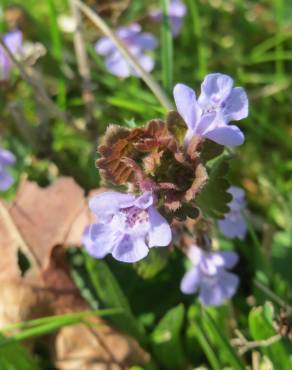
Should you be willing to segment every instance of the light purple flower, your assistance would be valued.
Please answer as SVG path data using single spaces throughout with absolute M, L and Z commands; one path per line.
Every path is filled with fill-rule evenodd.
M 173 36 L 178 36 L 182 27 L 183 19 L 186 13 L 186 7 L 184 3 L 180 0 L 171 0 L 169 4 L 169 16 L 171 28 Z M 163 14 L 162 10 L 158 9 L 154 9 L 156 10 L 151 11 L 150 15 L 153 20 L 159 22 L 162 20 Z
M 244 136 L 240 129 L 234 125 L 228 125 L 231 120 L 239 120 L 247 117 L 248 113 L 248 98 L 242 87 L 233 87 L 233 79 L 225 74 L 215 73 L 206 76 L 201 86 L 201 93 L 197 101 L 195 93 L 191 88 L 183 84 L 177 84 L 174 88 L 174 97 L 178 111 L 186 123 L 188 128 L 186 139 L 188 141 L 195 135 L 207 138 L 222 145 L 234 146 L 241 145 L 244 141 Z
M 10 151 L 0 148 L 0 191 L 4 191 L 8 190 L 13 183 L 14 182 L 13 178 L 7 171 L 7 167 L 15 163 L 15 157 Z
M 225 216 L 223 220 L 219 220 L 218 223 L 219 228 L 224 235 L 229 238 L 233 238 L 237 237 L 242 240 L 245 238 L 247 231 L 247 225 L 245 220 L 241 212 L 245 209 L 245 194 L 244 190 L 238 187 L 233 186 L 228 189 L 228 191 L 233 197 L 232 201 L 228 204 L 230 209 L 230 211 Z
M 96 258 L 101 258 L 110 253 L 116 260 L 131 263 L 136 262 L 146 257 L 151 247 L 163 247 L 169 245 L 172 238 L 170 226 L 166 220 L 156 209 L 154 205 L 154 195 L 150 192 L 144 192 L 141 196 L 137 197 L 133 195 L 116 192 L 105 192 L 94 197 L 89 201 L 89 206 L 93 213 L 97 216 L 98 222 L 90 226 L 83 236 L 83 241 L 88 252 L 92 256 Z
M 193 266 L 184 276 L 181 282 L 181 291 L 186 294 L 193 294 L 199 291 L 199 299 L 202 304 L 209 306 L 219 306 L 223 304 L 226 299 L 230 299 L 236 292 L 239 284 L 239 278 L 235 274 L 225 271 L 234 267 L 239 259 L 236 253 L 224 251 L 220 252 L 206 252 L 194 245 L 188 250 L 188 256 L 191 261 Z
M 20 51 L 21 53 L 22 41 L 22 32 L 20 31 L 13 31 L 4 35 L 3 40 L 5 44 L 14 55 L 17 55 Z M 9 57 L 3 47 L 0 44 L 0 81 L 5 81 L 9 79 L 10 74 L 12 67 L 12 63 Z
M 149 73 L 154 67 L 154 60 L 148 55 L 143 52 L 154 49 L 158 43 L 152 34 L 141 32 L 141 26 L 138 24 L 132 24 L 131 26 L 118 28 L 116 34 L 127 47 L 130 53 L 134 55 L 140 63 L 143 68 Z M 108 70 L 113 74 L 119 77 L 124 78 L 131 76 L 139 76 L 139 74 L 126 60 L 111 40 L 107 37 L 103 37 L 97 42 L 95 47 L 98 54 L 106 57 L 105 63 Z

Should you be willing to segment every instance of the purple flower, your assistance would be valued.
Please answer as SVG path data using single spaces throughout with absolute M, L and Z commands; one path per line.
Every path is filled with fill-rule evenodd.
M 131 26 L 118 28 L 116 34 L 127 47 L 129 52 L 137 58 L 143 68 L 149 73 L 154 67 L 154 61 L 150 56 L 145 54 L 144 51 L 151 50 L 155 48 L 157 44 L 155 37 L 149 33 L 142 33 L 140 24 L 132 24 Z M 128 63 L 109 37 L 102 37 L 96 44 L 95 48 L 98 54 L 106 57 L 106 67 L 111 73 L 119 77 L 124 78 L 131 76 L 139 76 L 139 73 Z
M 92 256 L 96 258 L 102 258 L 107 254 L 111 253 L 114 258 L 119 261 L 131 263 L 136 262 L 146 257 L 149 251 L 149 248 L 166 246 L 170 244 L 172 238 L 170 226 L 164 217 L 161 216 L 154 206 L 154 198 L 152 192 L 144 192 L 141 196 L 137 197 L 133 195 L 116 192 L 105 192 L 94 197 L 89 201 L 89 206 L 92 211 L 98 218 L 98 222 L 90 226 L 83 236 L 83 241 L 88 252 Z
M 22 35 L 21 31 L 12 31 L 3 36 L 3 40 L 5 44 L 14 55 L 15 55 L 21 51 L 22 41 Z M 12 63 L 9 57 L 3 47 L 0 44 L 0 81 L 4 81 L 9 79 L 11 68 L 12 70 Z
M 194 245 L 188 250 L 188 256 L 191 261 L 193 266 L 184 276 L 181 282 L 181 291 L 186 294 L 193 294 L 199 291 L 199 299 L 202 304 L 209 306 L 219 306 L 223 304 L 225 300 L 231 298 L 236 293 L 239 282 L 239 278 L 235 274 L 225 271 L 234 267 L 239 259 L 236 253 L 224 251 L 220 252 L 206 252 Z
M 232 201 L 228 204 L 231 211 L 225 214 L 224 220 L 219 220 L 218 223 L 219 228 L 224 235 L 229 238 L 233 238 L 237 237 L 242 240 L 245 238 L 247 231 L 247 227 L 246 222 L 241 212 L 245 209 L 245 194 L 244 190 L 238 187 L 233 186 L 228 189 L 228 191 L 233 197 Z
M 0 191 L 4 191 L 8 190 L 11 185 L 12 185 L 14 181 L 12 177 L 7 171 L 7 166 L 9 166 L 15 163 L 15 157 L 10 151 L 0 148 Z
M 171 0 L 169 4 L 169 16 L 171 28 L 173 36 L 178 36 L 182 27 L 183 19 L 186 13 L 186 7 L 184 3 L 180 0 Z M 161 21 L 163 16 L 163 12 L 159 9 L 154 9 L 156 10 L 151 11 L 150 15 L 153 20 L 159 22 Z
M 240 129 L 234 125 L 228 125 L 229 121 L 242 119 L 248 116 L 248 98 L 242 87 L 233 87 L 233 80 L 229 76 L 218 73 L 214 73 L 206 76 L 201 86 L 201 93 L 197 101 L 195 93 L 191 88 L 183 84 L 177 84 L 174 88 L 174 97 L 178 111 L 187 124 L 188 129 L 186 137 L 187 142 L 195 135 L 210 139 L 222 145 L 234 146 L 241 145 L 244 141 L 244 136 Z

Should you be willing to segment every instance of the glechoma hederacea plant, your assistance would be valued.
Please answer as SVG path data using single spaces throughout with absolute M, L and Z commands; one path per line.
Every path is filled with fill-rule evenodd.
M 238 284 L 238 279 L 236 275 L 226 271 L 236 264 L 238 258 L 235 252 L 212 252 L 211 234 L 212 230 L 211 219 L 219 220 L 219 227 L 227 237 L 244 237 L 246 230 L 245 224 L 240 212 L 244 205 L 244 194 L 237 188 L 231 187 L 226 178 L 228 167 L 228 156 L 224 155 L 224 145 L 235 146 L 243 143 L 244 135 L 238 127 L 228 122 L 248 117 L 248 101 L 245 91 L 239 87 L 233 87 L 233 79 L 217 72 L 206 76 L 202 84 L 199 100 L 192 89 L 182 84 L 177 84 L 174 88 L 174 97 L 178 112 L 172 111 L 168 113 L 165 121 L 155 118 L 139 128 L 129 129 L 116 125 L 110 125 L 98 150 L 100 157 L 96 163 L 101 175 L 107 182 L 117 186 L 124 186 L 126 192 L 107 191 L 92 198 L 89 205 L 98 220 L 85 231 L 84 240 L 88 253 L 99 259 L 110 253 L 116 260 L 132 263 L 145 259 L 151 247 L 168 247 L 171 243 L 183 250 L 192 261 L 193 267 L 183 278 L 181 288 L 184 293 L 191 294 L 199 290 L 201 303 L 208 305 L 219 305 L 235 294 Z

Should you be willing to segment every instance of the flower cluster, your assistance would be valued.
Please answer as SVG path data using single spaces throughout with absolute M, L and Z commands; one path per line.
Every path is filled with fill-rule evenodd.
M 6 46 L 17 60 L 22 63 L 28 66 L 34 65 L 40 57 L 46 54 L 46 49 L 42 43 L 29 41 L 30 40 L 23 41 L 23 36 L 22 32 L 18 30 L 14 30 L 4 35 L 3 41 Z M 0 45 L 0 82 L 7 81 L 9 80 L 13 66 L 13 63 L 6 50 Z
M 232 201 L 228 205 L 231 211 L 226 214 L 225 215 L 224 219 L 218 221 L 218 225 L 220 230 L 223 234 L 225 236 L 229 238 L 233 238 L 237 237 L 242 240 L 244 239 L 247 232 L 247 225 L 242 212 L 244 212 L 245 206 L 245 194 L 244 190 L 238 187 L 232 186 L 227 190 L 233 197 Z
M 141 32 L 141 26 L 136 23 L 126 27 L 117 28 L 116 35 L 125 45 L 130 53 L 135 56 L 143 68 L 149 73 L 154 67 L 154 61 L 152 57 L 144 53 L 155 48 L 157 44 L 155 37 L 152 34 Z M 130 76 L 139 76 L 138 72 L 128 63 L 112 41 L 112 40 L 107 37 L 103 37 L 95 44 L 96 52 L 101 55 L 106 57 L 105 63 L 108 70 L 112 74 L 122 78 L 126 78 Z
M 21 52 L 22 46 L 22 35 L 21 31 L 16 30 L 18 31 L 13 31 L 8 33 L 4 35 L 3 40 L 8 49 L 10 50 L 12 54 L 16 55 Z M 11 60 L 2 46 L 0 44 L 0 81 L 4 81 L 8 80 L 12 69 L 12 64 Z
M 181 289 L 184 294 L 193 294 L 199 291 L 199 299 L 203 305 L 216 306 L 222 305 L 225 299 L 231 298 L 236 292 L 239 282 L 238 276 L 225 270 L 234 267 L 238 261 L 237 253 L 224 251 L 220 252 L 206 252 L 194 245 L 189 248 L 189 249 L 187 254 L 193 266 L 184 276 L 181 282 Z
M 155 63 L 153 58 L 147 53 L 157 47 L 157 40 L 150 32 L 142 32 L 141 27 L 137 22 L 128 26 L 120 27 L 117 29 L 116 34 L 117 38 L 122 41 L 127 49 L 138 61 L 145 71 L 150 72 L 153 70 Z M 130 76 L 134 76 L 139 77 L 139 72 L 132 66 L 128 62 L 117 48 L 111 39 L 107 37 L 102 37 L 96 42 L 95 49 L 98 54 L 105 57 L 105 62 L 107 70 L 114 75 L 122 78 L 126 78 Z M 169 16 L 171 28 L 173 35 L 177 36 L 181 29 L 184 17 L 186 13 L 186 7 L 181 0 L 171 0 L 169 6 Z M 155 9 L 150 12 L 150 18 L 156 22 L 161 22 L 163 17 L 163 12 L 159 9 Z
M 186 7 L 184 3 L 180 0 L 171 0 L 169 4 L 168 15 L 169 15 L 171 30 L 174 37 L 178 36 L 180 32 L 183 23 L 183 19 L 186 13 Z M 150 12 L 150 16 L 153 20 L 160 23 L 163 17 L 163 13 L 161 9 L 155 9 Z
M 188 295 L 199 291 L 199 299 L 203 304 L 217 306 L 235 294 L 239 281 L 238 277 L 227 270 L 234 267 L 238 259 L 235 252 L 212 252 L 210 239 L 211 227 L 210 217 L 221 218 L 218 222 L 219 227 L 223 233 L 229 237 L 237 236 L 243 238 L 246 228 L 241 212 L 244 202 L 244 191 L 235 187 L 230 187 L 226 178 L 228 167 L 224 165 L 223 145 L 240 145 L 244 139 L 243 134 L 237 126 L 229 125 L 229 121 L 243 119 L 248 113 L 248 100 L 243 88 L 233 86 L 233 80 L 228 76 L 216 73 L 206 76 L 202 84 L 201 93 L 197 101 L 193 90 L 182 84 L 175 85 L 174 96 L 178 112 L 169 112 L 165 120 L 155 119 L 140 127 L 129 129 L 116 125 L 110 125 L 98 150 L 100 155 L 96 163 L 104 180 L 109 184 L 126 187 L 126 192 L 107 191 L 91 198 L 89 205 L 96 218 L 96 222 L 87 227 L 83 236 L 83 242 L 89 254 L 96 258 L 103 258 L 110 253 L 118 262 L 135 263 L 145 258 L 151 248 L 168 246 L 172 243 L 186 252 L 193 265 L 192 269 L 186 273 L 181 284 L 181 290 Z M 103 46 L 105 50 L 112 50 L 105 40 Z M 172 241 L 172 234 L 177 237 Z
M 8 190 L 13 183 L 14 181 L 12 177 L 7 171 L 7 167 L 10 166 L 15 163 L 15 157 L 10 151 L 0 148 L 0 191 L 4 191 Z
M 115 192 L 105 192 L 91 199 L 89 206 L 91 210 L 97 217 L 97 223 L 91 225 L 85 236 L 90 238 L 86 245 L 88 253 L 97 258 L 103 258 L 106 254 L 111 253 L 113 257 L 119 261 L 133 263 L 145 258 L 152 247 L 163 247 L 169 245 L 171 241 L 171 230 L 169 225 L 165 218 L 156 210 L 154 203 L 154 195 L 150 192 L 144 192 L 140 197 L 135 197 L 134 195 Z
M 183 84 L 177 84 L 174 89 L 174 97 L 178 111 L 184 119 L 188 129 L 186 140 L 190 140 L 195 135 L 209 139 L 219 144 L 229 146 L 234 146 L 241 145 L 244 141 L 244 135 L 238 127 L 233 125 L 228 125 L 231 120 L 240 120 L 247 117 L 248 113 L 248 100 L 245 91 L 240 87 L 233 87 L 233 79 L 225 74 L 215 73 L 206 76 L 201 86 L 201 93 L 197 101 L 195 92 L 190 88 Z

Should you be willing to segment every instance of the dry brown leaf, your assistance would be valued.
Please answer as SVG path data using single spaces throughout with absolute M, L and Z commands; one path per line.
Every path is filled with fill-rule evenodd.
M 83 190 L 70 178 L 61 178 L 52 185 L 46 188 L 41 188 L 34 183 L 24 181 L 13 203 L 6 205 L 0 202 L 0 244 L 3 253 L 0 262 L 0 327 L 6 325 L 39 317 L 64 313 L 85 311 L 90 309 L 87 303 L 82 297 L 71 279 L 67 264 L 65 252 L 66 247 L 80 245 L 81 236 L 85 228 L 91 221 L 92 216 L 89 211 Z M 101 318 L 92 318 L 94 326 L 80 325 L 64 328 L 57 333 L 55 342 L 50 341 L 50 349 L 54 348 L 56 362 L 61 370 L 125 369 L 127 366 L 144 363 L 147 359 L 147 355 L 139 346 L 135 340 L 111 328 Z M 17 256 L 18 248 L 23 252 L 32 264 L 31 273 L 22 278 Z M 92 195 L 105 189 L 100 189 L 91 193 Z
M 104 325 L 100 319 L 95 318 L 91 320 L 91 328 L 82 324 L 62 328 L 58 334 L 56 340 L 56 354 L 57 358 L 56 365 L 60 370 L 116 370 L 128 369 L 132 365 L 145 363 L 150 357 L 143 351 L 133 339 L 116 331 L 109 327 Z
M 6 225 L 0 221 L 0 240 L 1 254 L 2 256 L 0 260 L 0 281 L 7 280 L 11 280 L 16 278 L 20 278 L 20 272 L 18 266 L 17 250 L 13 247 L 17 245 L 14 241 L 12 236 L 8 231 Z M 4 206 L 3 208 L 1 208 L 0 220 L 3 219 L 3 212 L 5 212 Z
M 105 324 L 103 320 L 97 317 L 93 317 L 89 319 L 90 325 L 81 324 L 62 328 L 58 333 L 56 338 L 55 347 L 56 364 L 60 370 L 73 370 L 78 369 L 82 370 L 109 369 L 124 369 L 131 365 L 144 364 L 148 359 L 148 355 L 138 344 L 135 340 L 121 333 Z M 54 249 L 50 263 L 50 265 L 42 275 L 48 289 L 53 296 L 53 302 L 54 312 L 61 314 L 68 312 L 77 312 L 84 311 L 89 309 L 88 305 L 80 295 L 70 278 L 65 259 L 64 249 L 59 246 Z
M 28 320 L 31 320 L 43 316 L 52 315 L 51 302 L 50 296 L 44 290 L 25 284 L 20 280 L 16 280 L 14 281 L 5 281 L 4 283 L 0 283 L 0 327 L 4 327 L 11 324 Z
M 23 184 L 16 196 L 13 203 L 7 208 L 16 226 L 26 243 L 30 248 L 40 266 L 45 266 L 48 261 L 52 248 L 57 245 L 71 246 L 63 244 L 67 238 L 70 228 L 83 209 L 87 207 L 84 192 L 71 178 L 63 177 L 47 188 L 41 188 L 36 184 L 28 181 Z M 76 245 L 80 244 L 80 236 L 74 241 Z

